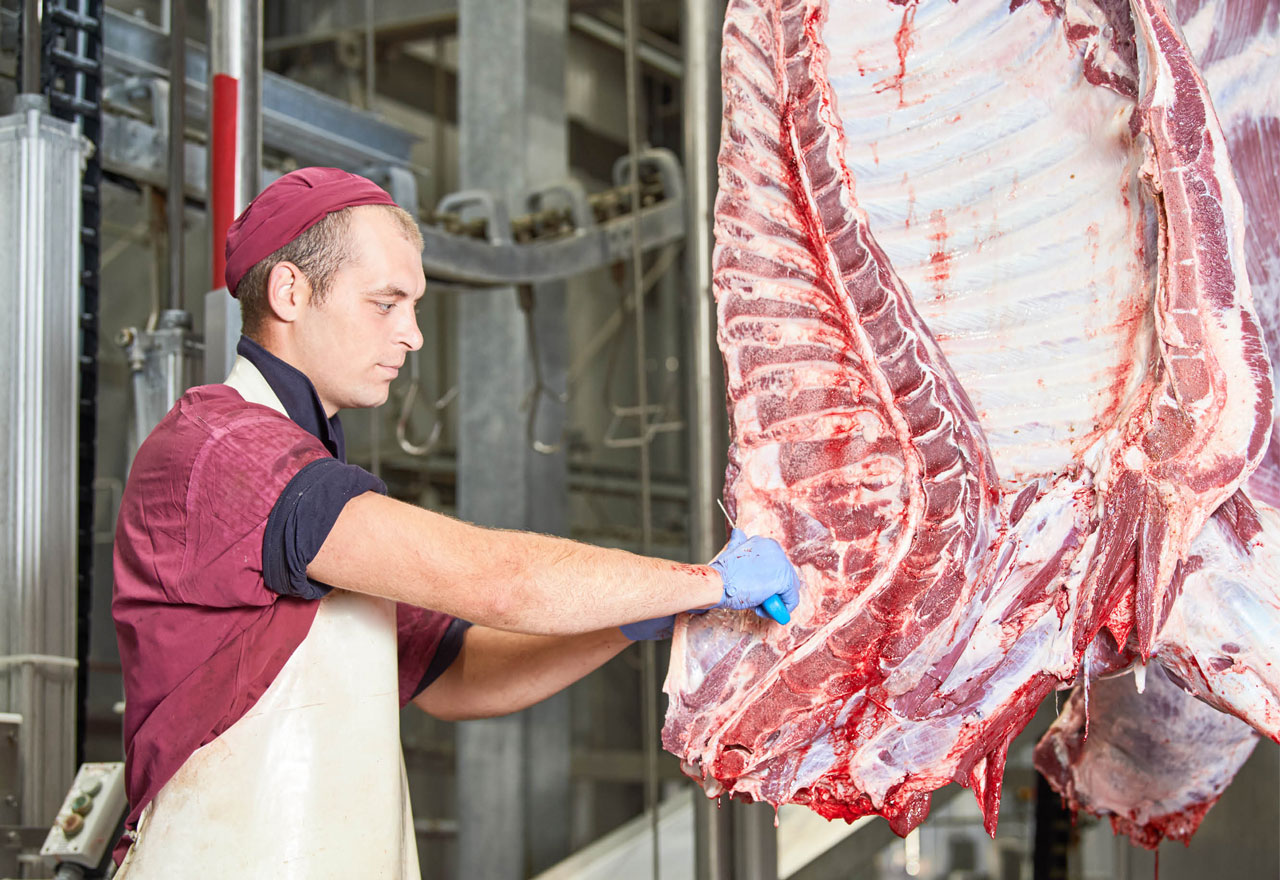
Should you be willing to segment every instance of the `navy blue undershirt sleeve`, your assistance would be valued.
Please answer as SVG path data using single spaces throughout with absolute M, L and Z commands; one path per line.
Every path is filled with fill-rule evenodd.
M 443 673 L 456 658 L 462 647 L 466 633 L 472 624 L 466 620 L 455 618 L 449 624 L 423 677 L 414 692 L 413 697 L 418 696 Z
M 269 514 L 263 540 L 263 576 L 267 587 L 280 595 L 308 599 L 320 599 L 333 588 L 307 577 L 306 567 L 315 558 L 345 505 L 353 498 L 370 491 L 386 494 L 386 486 L 382 481 L 362 468 L 331 458 L 322 458 L 307 464 L 287 484 Z

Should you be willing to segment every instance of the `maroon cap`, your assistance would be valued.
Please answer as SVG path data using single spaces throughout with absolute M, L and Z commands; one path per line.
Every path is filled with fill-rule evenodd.
M 364 205 L 396 205 L 387 192 L 366 178 L 336 168 L 308 167 L 293 171 L 279 178 L 264 189 L 228 228 L 225 249 L 226 258 L 225 279 L 229 291 L 235 296 L 238 283 L 253 266 L 293 240 L 329 214 L 350 207 Z

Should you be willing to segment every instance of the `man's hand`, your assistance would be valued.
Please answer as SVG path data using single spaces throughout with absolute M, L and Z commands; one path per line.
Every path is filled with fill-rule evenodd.
M 622 632 L 630 641 L 643 641 L 662 640 L 670 638 L 673 634 L 675 619 L 674 615 L 651 619 L 624 625 L 620 628 Z
M 722 575 L 724 591 L 723 598 L 714 608 L 739 610 L 754 609 L 757 615 L 763 618 L 767 616 L 759 606 L 773 595 L 779 595 L 789 614 L 795 610 L 799 600 L 799 577 L 779 544 L 772 539 L 756 536 L 748 538 L 743 532 L 735 528 L 731 533 L 730 541 L 709 565 Z
M 770 619 L 759 605 L 774 595 L 780 596 L 789 615 L 798 604 L 799 577 L 778 543 L 770 538 L 749 537 L 735 528 L 727 545 L 710 564 L 721 574 L 724 590 L 722 600 L 712 608 L 738 610 L 753 609 L 759 617 Z M 624 625 L 620 629 L 631 641 L 670 639 L 674 629 L 675 616 L 667 616 Z M 694 614 L 701 614 L 710 608 L 690 610 Z

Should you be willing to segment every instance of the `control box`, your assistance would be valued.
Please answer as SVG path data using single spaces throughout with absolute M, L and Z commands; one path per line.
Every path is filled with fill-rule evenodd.
M 86 763 L 81 765 L 40 852 L 44 856 L 52 856 L 63 862 L 69 862 L 93 868 L 100 863 L 113 843 L 116 830 L 126 808 L 123 762 L 104 763 Z

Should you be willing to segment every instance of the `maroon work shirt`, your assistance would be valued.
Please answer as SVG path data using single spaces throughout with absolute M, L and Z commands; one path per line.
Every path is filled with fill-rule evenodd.
M 228 385 L 198 387 L 186 393 L 138 450 L 122 500 L 115 545 L 113 614 L 118 634 L 126 698 L 124 726 L 127 792 L 131 808 L 126 825 L 134 829 L 143 808 L 197 748 L 210 742 L 237 721 L 265 691 L 308 632 L 325 586 L 306 581 L 305 568 L 348 497 L 384 486 L 370 474 L 338 460 L 318 437 L 274 409 L 246 402 Z M 405 704 L 443 671 L 459 651 L 466 624 L 449 616 L 401 604 L 397 608 L 401 704 Z M 270 585 L 264 575 L 264 538 L 268 539 L 270 557 L 286 559 L 291 570 Z M 301 374 L 281 380 L 266 363 L 265 377 L 296 384 Z M 304 590 L 292 589 L 290 581 L 303 583 Z

